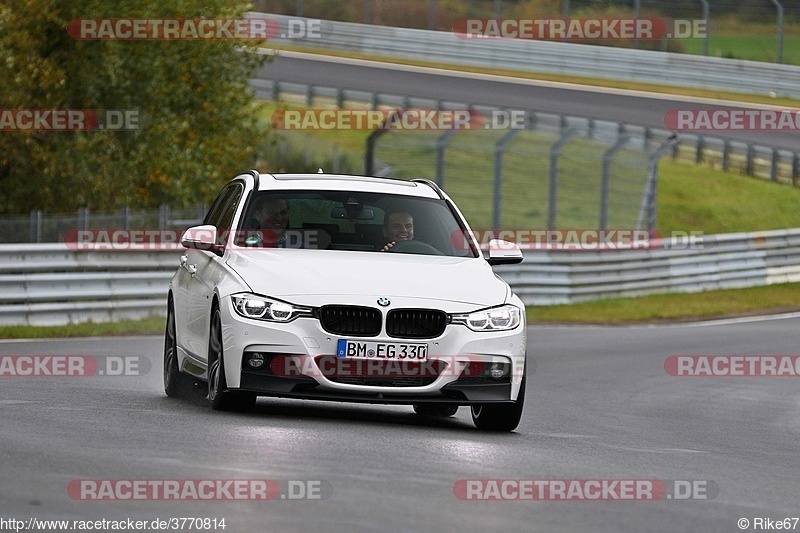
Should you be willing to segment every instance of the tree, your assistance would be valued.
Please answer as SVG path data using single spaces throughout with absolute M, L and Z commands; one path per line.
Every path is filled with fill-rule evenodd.
M 92 18 L 161 19 L 219 19 L 240 18 L 250 4 L 233 5 L 229 0 L 26 0 L 0 0 L 0 110 L 127 110 L 139 114 L 139 129 L 128 131 L 0 131 L 0 213 L 25 213 L 34 208 L 66 213 L 83 206 L 99 210 L 121 206 L 152 207 L 162 204 L 191 205 L 212 199 L 223 183 L 238 172 L 254 166 L 256 142 L 267 132 L 256 121 L 257 109 L 246 84 L 252 72 L 264 62 L 256 52 L 257 41 L 215 40 L 156 40 L 138 41 L 74 39 L 66 30 L 71 20 Z

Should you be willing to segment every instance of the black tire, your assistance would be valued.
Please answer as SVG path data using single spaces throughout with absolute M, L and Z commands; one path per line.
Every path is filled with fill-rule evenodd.
M 436 417 L 451 417 L 457 413 L 459 406 L 455 404 L 414 404 L 413 408 L 416 414 L 423 416 Z
M 186 398 L 190 396 L 194 388 L 194 379 L 190 376 L 180 371 L 178 367 L 177 346 L 177 342 L 174 305 L 170 297 L 168 304 L 167 321 L 165 331 L 164 353 L 163 360 L 163 373 L 164 389 L 167 396 L 174 398 Z
M 477 429 L 484 431 L 507 432 L 512 431 L 518 427 L 523 412 L 526 384 L 526 375 L 523 374 L 519 395 L 516 402 L 508 402 L 493 404 L 484 404 L 471 407 L 472 419 Z
M 208 359 L 210 363 L 208 371 L 208 400 L 213 410 L 232 411 L 246 411 L 254 406 L 256 399 L 255 394 L 245 392 L 228 390 L 224 368 L 224 362 L 221 329 L 221 320 L 219 308 L 215 308 L 212 313 L 209 336 Z

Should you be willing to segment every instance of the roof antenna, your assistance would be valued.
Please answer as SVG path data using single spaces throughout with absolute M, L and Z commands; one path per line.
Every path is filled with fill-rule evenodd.
M 319 166 L 318 171 L 317 173 L 319 174 L 323 174 L 324 172 L 322 168 L 320 167 Z

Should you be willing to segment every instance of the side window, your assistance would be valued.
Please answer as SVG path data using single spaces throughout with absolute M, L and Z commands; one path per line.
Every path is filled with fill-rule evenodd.
M 230 185 L 221 191 L 205 218 L 204 225 L 212 225 L 219 227 L 220 218 L 231 197 L 235 192 L 236 185 Z
M 233 220 L 241 198 L 243 190 L 242 184 L 236 184 L 231 186 L 231 194 L 215 225 L 217 228 L 217 244 L 224 245 L 231 228 Z

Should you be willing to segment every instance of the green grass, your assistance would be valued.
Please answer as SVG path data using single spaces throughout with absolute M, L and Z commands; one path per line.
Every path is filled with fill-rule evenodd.
M 31 338 L 56 338 L 79 337 L 112 336 L 147 335 L 160 335 L 164 333 L 166 318 L 157 316 L 152 316 L 139 320 L 125 320 L 117 322 L 100 323 L 90 322 L 58 326 L 0 326 L 0 339 Z
M 777 30 L 773 29 L 772 34 L 746 34 L 730 35 L 724 34 L 716 35 L 712 32 L 709 39 L 709 56 L 775 63 L 777 59 Z M 800 65 L 800 35 L 784 35 L 783 48 L 783 63 L 790 65 Z M 703 39 L 683 39 L 682 43 L 686 53 L 701 55 L 703 51 Z
M 630 298 L 612 298 L 568 305 L 528 307 L 528 320 L 530 324 L 543 323 L 588 323 L 609 324 L 666 322 L 800 311 L 800 282 L 742 289 L 720 290 L 686 294 L 659 294 Z

